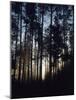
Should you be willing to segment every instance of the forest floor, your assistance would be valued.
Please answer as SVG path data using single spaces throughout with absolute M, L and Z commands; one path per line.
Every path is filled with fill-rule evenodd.
M 27 82 L 23 81 L 24 82 L 20 81 L 22 82 L 16 80 L 12 81 L 14 80 L 11 81 L 12 85 L 11 90 L 11 98 L 24 98 L 37 97 L 50 96 L 54 96 L 69 95 L 73 95 L 74 93 L 74 66 L 73 68 L 74 64 L 71 62 L 69 63 L 67 62 L 65 67 L 63 71 L 57 75 L 54 79 L 48 78 L 47 80 L 43 81 L 38 81 L 34 80 L 36 81 Z

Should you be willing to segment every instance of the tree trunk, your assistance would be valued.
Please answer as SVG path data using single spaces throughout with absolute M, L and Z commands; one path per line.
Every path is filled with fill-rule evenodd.
M 17 48 L 18 36 L 18 30 L 16 33 L 16 38 L 15 51 L 15 64 L 14 68 L 15 66 L 14 71 L 14 79 L 15 79 L 16 67 L 17 55 Z M 18 16 L 18 23 L 16 24 L 19 24 L 19 13 Z
M 41 39 L 41 45 L 40 50 L 41 48 L 40 53 L 40 80 L 42 80 L 42 59 L 43 47 L 43 25 L 44 17 L 42 12 L 42 26 Z
M 37 80 L 38 78 L 38 67 L 39 55 L 39 45 L 38 43 L 38 47 L 37 56 Z
M 26 65 L 25 67 L 26 63 L 26 40 L 27 28 L 27 23 L 25 29 L 26 30 L 25 34 L 24 43 L 24 53 L 23 57 L 24 55 L 23 60 L 23 74 L 22 78 L 24 81 L 25 77 L 25 71 Z
M 21 5 L 21 10 L 20 23 L 20 53 L 19 66 L 19 73 L 18 80 L 20 80 L 21 74 L 21 57 L 22 59 L 21 55 L 22 43 L 22 7 Z
M 52 57 L 51 52 L 52 54 L 51 47 L 51 34 L 52 22 L 52 5 L 50 8 L 51 15 L 50 18 L 50 34 L 49 32 L 50 40 L 50 48 L 49 53 L 50 51 L 49 59 L 49 63 L 50 75 L 51 73 L 51 55 Z
M 30 57 L 31 61 L 31 81 L 32 79 L 32 52 L 33 40 L 33 31 L 34 30 L 30 29 L 30 33 L 31 39 L 31 48 L 30 46 L 31 50 L 31 59 Z

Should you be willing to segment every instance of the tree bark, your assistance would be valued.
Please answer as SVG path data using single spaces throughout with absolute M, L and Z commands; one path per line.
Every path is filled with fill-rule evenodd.
M 50 51 L 49 60 L 49 64 L 50 74 L 51 72 L 51 53 L 52 55 L 51 46 L 51 34 L 52 22 L 52 5 L 50 8 L 51 15 L 50 18 L 50 34 L 49 32 L 50 40 L 50 48 L 49 53 Z
M 20 80 L 21 72 L 21 57 L 22 59 L 21 55 L 22 43 L 22 4 L 21 6 L 21 10 L 20 23 L 20 53 L 19 66 L 19 73 L 18 80 Z
M 26 63 L 26 40 L 27 28 L 27 23 L 25 27 L 26 32 L 25 32 L 24 45 L 24 53 L 23 57 L 24 55 L 23 60 L 23 74 L 22 78 L 24 81 L 25 77 L 25 73 L 26 65 L 25 67 Z
M 17 48 L 18 36 L 18 31 L 16 31 L 16 38 L 15 51 L 15 64 L 14 68 L 15 66 L 14 71 L 14 79 L 15 79 L 16 67 L 17 55 Z M 18 16 L 18 21 L 17 26 L 19 23 L 19 13 Z
M 43 12 L 42 13 L 42 26 L 41 39 L 41 45 L 40 50 L 41 48 L 40 53 L 40 80 L 42 80 L 42 59 L 43 47 L 43 23 L 44 19 Z M 43 8 L 42 7 L 42 9 L 43 9 Z

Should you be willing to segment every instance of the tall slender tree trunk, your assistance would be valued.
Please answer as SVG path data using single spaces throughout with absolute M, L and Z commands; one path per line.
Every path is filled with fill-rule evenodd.
M 38 79 L 38 70 L 37 72 L 38 68 L 38 51 L 37 42 L 36 38 L 37 40 L 37 33 L 35 33 L 35 75 L 36 75 L 35 79 Z
M 29 66 L 30 62 L 29 64 L 30 60 L 30 48 L 28 46 L 28 63 L 27 61 L 28 67 L 28 73 L 27 77 L 28 75 L 28 81 L 29 79 L 29 75 L 30 77 L 29 72 Z
M 37 56 L 37 80 L 38 78 L 38 68 L 39 56 L 39 43 L 38 45 Z
M 73 56 L 74 54 L 74 35 L 73 37 L 73 41 L 71 45 L 72 45 L 71 48 L 72 46 L 72 51 L 71 52 Z M 74 6 L 72 7 L 73 13 L 72 17 L 73 15 L 73 27 L 72 25 L 73 29 L 73 35 L 74 33 Z M 73 59 L 74 61 L 74 56 Z M 74 70 L 74 69 L 73 68 L 73 70 Z
M 64 20 L 64 16 L 63 18 L 63 34 L 64 38 L 63 42 L 64 48 L 64 53 L 65 51 L 65 30 L 64 25 L 65 27 Z M 63 7 L 63 17 L 64 15 L 64 5 Z
M 37 79 L 41 78 L 39 77 L 40 75 L 40 67 L 39 69 L 40 65 L 40 39 L 41 41 L 40 36 L 40 26 L 38 29 L 38 46 L 37 59 Z
M 26 63 L 26 39 L 27 29 L 27 25 L 26 23 L 25 29 L 26 31 L 25 32 L 24 45 L 24 53 L 23 57 L 24 55 L 23 60 L 23 74 L 22 79 L 24 80 L 25 79 L 25 75 Z
M 43 47 L 43 25 L 44 17 L 42 12 L 42 26 L 41 39 L 41 45 L 40 50 L 41 48 L 40 53 L 40 80 L 42 80 L 42 59 Z
M 51 43 L 51 32 L 52 28 L 51 30 L 52 26 L 52 5 L 50 8 L 51 15 L 50 16 L 50 34 L 49 32 L 50 40 L 50 48 L 49 53 L 50 51 L 49 60 L 49 64 L 50 74 L 51 72 L 51 55 L 52 57 L 51 52 L 52 54 L 51 48 L 52 50 Z
M 14 80 L 15 78 L 16 68 L 17 56 L 17 48 L 18 36 L 18 31 L 16 31 L 16 38 L 15 51 L 15 64 L 14 68 L 15 66 L 14 71 Z M 19 23 L 19 13 L 18 16 L 18 21 L 17 26 Z
M 30 33 L 31 39 L 31 48 L 30 46 L 31 52 L 31 59 L 30 57 L 31 61 L 31 80 L 32 78 L 32 52 L 33 40 L 33 31 L 34 30 L 30 29 Z
M 18 80 L 20 80 L 21 74 L 21 57 L 22 59 L 21 55 L 22 43 L 22 4 L 21 6 L 21 10 L 20 23 L 20 53 L 19 66 L 19 73 Z

